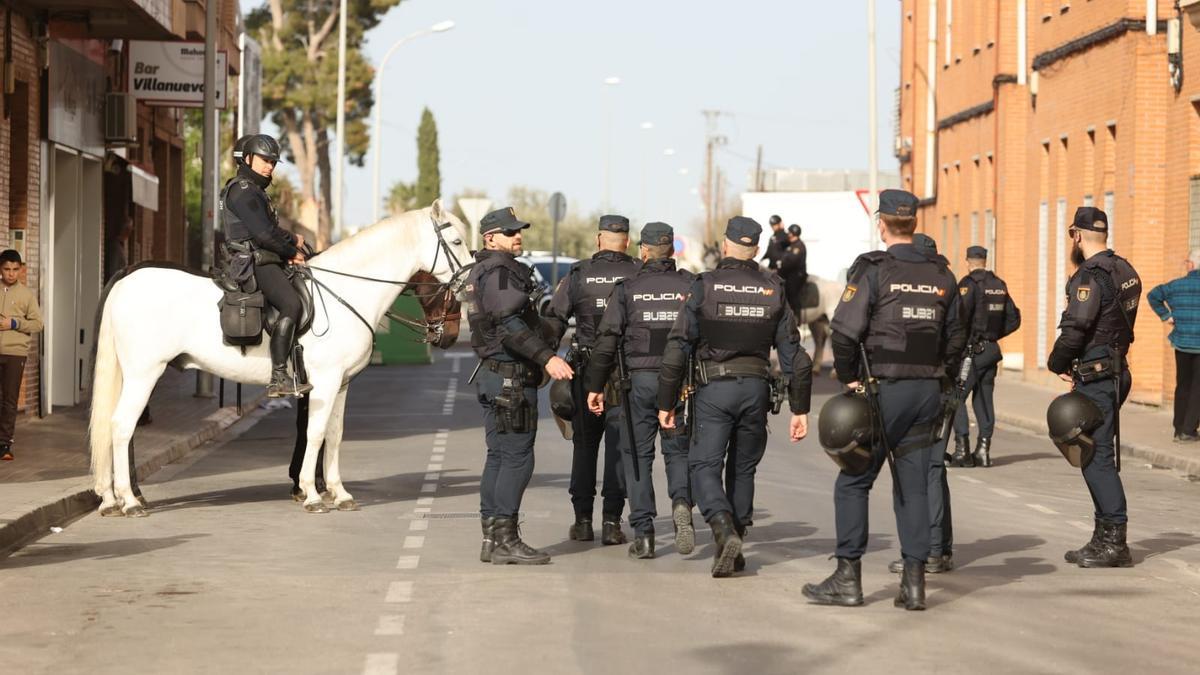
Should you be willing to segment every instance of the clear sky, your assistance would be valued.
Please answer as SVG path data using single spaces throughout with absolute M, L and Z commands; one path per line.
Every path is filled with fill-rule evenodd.
M 684 228 L 702 214 L 699 196 L 691 192 L 703 181 L 705 124 L 701 109 L 732 113 L 719 118 L 718 131 L 728 138 L 728 147 L 716 155 L 734 194 L 744 190 L 758 144 L 762 144 L 767 167 L 867 168 L 866 0 L 611 0 L 604 2 L 566 0 L 405 0 L 368 34 L 367 55 L 375 64 L 400 37 L 447 19 L 457 22 L 455 29 L 415 40 L 397 49 L 384 74 L 382 191 L 398 180 L 416 179 L 416 130 L 422 106 L 433 110 L 439 127 L 443 194 L 448 198 L 463 187 L 483 188 L 499 206 L 511 184 L 565 193 L 572 212 L 588 213 L 603 206 L 606 149 L 611 152 L 611 205 L 637 222 L 663 220 Z M 891 151 L 894 97 L 899 75 L 900 2 L 877 0 L 879 140 L 880 170 L 897 170 Z M 371 220 L 371 154 L 363 167 L 346 170 L 346 223 L 350 228 Z M 610 75 L 622 79 L 617 87 L 603 84 Z M 611 136 L 605 130 L 611 104 Z

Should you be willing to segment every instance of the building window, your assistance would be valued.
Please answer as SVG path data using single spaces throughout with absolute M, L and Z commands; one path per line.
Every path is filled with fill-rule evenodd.
M 970 218 L 970 245 L 975 246 L 980 245 L 979 222 L 979 216 L 978 212 L 972 212 Z
M 985 211 L 984 222 L 985 231 L 984 246 L 988 249 L 989 253 L 987 260 L 987 266 L 989 270 L 994 270 L 997 255 L 996 250 L 996 226 L 993 211 L 989 209 Z
M 1067 239 L 1067 199 L 1059 198 L 1056 205 L 1056 272 L 1054 293 L 1056 298 L 1055 315 L 1059 317 L 1065 309 L 1066 303 L 1067 268 L 1068 258 Z
M 1049 292 L 1048 281 L 1048 240 L 1049 236 L 1048 225 L 1048 204 L 1045 200 L 1039 204 L 1038 225 L 1038 273 L 1037 284 L 1038 292 L 1037 335 L 1036 340 L 1037 368 L 1044 369 L 1047 358 L 1047 316 L 1048 308 L 1047 297 Z
M 1109 244 L 1111 248 L 1116 248 L 1115 229 L 1115 196 L 1113 191 L 1106 191 L 1104 197 L 1104 210 L 1108 220 L 1109 230 Z

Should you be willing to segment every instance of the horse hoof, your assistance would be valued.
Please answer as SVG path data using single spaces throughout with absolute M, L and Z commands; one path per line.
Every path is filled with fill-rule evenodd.
M 331 503 L 335 501 L 334 495 L 327 490 L 319 492 L 321 498 L 323 502 L 329 502 Z
M 349 499 L 335 504 L 338 511 L 356 511 L 360 510 L 360 507 L 354 499 Z
M 121 510 L 120 506 L 116 504 L 113 504 L 108 506 L 101 506 L 98 511 L 101 517 L 124 517 L 125 513 Z
M 150 514 L 143 508 L 141 504 L 135 504 L 124 510 L 124 516 L 132 518 L 139 518 L 146 517 Z
M 149 509 L 149 504 L 147 500 L 142 495 L 138 495 L 137 498 L 138 503 L 145 509 Z
M 294 486 L 291 490 L 290 494 L 293 501 L 298 503 L 302 503 L 305 499 L 305 495 L 304 491 L 297 486 Z
M 328 513 L 330 509 L 322 502 L 315 502 L 309 503 L 305 502 L 303 506 L 305 512 L 317 514 Z

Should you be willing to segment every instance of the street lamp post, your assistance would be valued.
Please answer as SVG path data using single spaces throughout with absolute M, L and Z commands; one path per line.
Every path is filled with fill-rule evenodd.
M 384 69 L 392 55 L 400 46 L 413 39 L 426 35 L 448 31 L 456 25 L 454 21 L 448 20 L 437 23 L 429 28 L 415 32 L 400 39 L 391 46 L 381 60 L 375 75 L 374 117 L 372 135 L 373 177 L 372 175 L 373 197 L 372 222 L 378 222 L 381 203 L 381 194 L 380 190 L 381 144 L 382 89 Z
M 644 139 L 642 145 L 642 156 L 641 160 L 642 168 L 641 195 L 640 213 L 643 223 L 648 222 L 647 207 L 647 192 L 648 170 L 648 151 L 650 140 Z M 649 121 L 641 122 L 640 129 L 647 132 L 652 131 L 654 127 L 653 123 Z
M 612 137 L 612 107 L 611 96 L 605 94 L 605 122 L 606 126 L 605 137 L 605 157 L 603 189 L 604 193 L 604 210 L 607 212 L 611 210 L 610 191 L 610 181 Z M 616 76 L 609 76 L 603 82 L 606 90 L 621 83 L 621 79 Z

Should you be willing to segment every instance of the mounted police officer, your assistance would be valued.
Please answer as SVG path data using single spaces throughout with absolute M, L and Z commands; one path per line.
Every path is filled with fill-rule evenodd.
M 925 609 L 925 566 L 931 552 L 928 494 L 937 417 L 942 408 L 941 378 L 962 350 L 965 339 L 959 317 L 955 278 L 944 265 L 912 244 L 918 199 L 902 190 L 884 190 L 879 197 L 879 233 L 888 251 L 873 251 L 860 256 L 850 269 L 849 280 L 832 322 L 835 366 L 839 379 L 853 390 L 865 383 L 870 393 L 877 432 L 870 460 L 857 475 L 844 469 L 838 474 L 834 494 L 837 536 L 837 570 L 820 584 L 806 584 L 802 593 L 817 604 L 862 605 L 861 560 L 868 542 L 868 499 L 870 490 L 885 460 L 894 461 L 894 506 L 904 562 L 900 592 L 894 604 L 912 610 Z M 862 378 L 869 368 L 872 380 Z M 886 458 L 888 450 L 894 451 L 894 458 Z
M 596 341 L 597 331 L 608 299 L 616 282 L 637 274 L 639 263 L 626 253 L 629 241 L 629 220 L 620 215 L 605 215 L 600 218 L 596 253 L 589 259 L 575 263 L 556 289 L 547 311 L 559 340 L 565 332 L 570 318 L 575 317 L 576 325 L 570 360 L 577 371 L 583 372 Z M 627 543 L 620 524 L 625 500 L 625 490 L 621 467 L 621 436 L 619 411 L 614 405 L 601 416 L 577 414 L 574 422 L 572 471 L 569 490 L 576 518 L 568 533 L 571 540 L 590 541 L 594 540 L 593 517 L 598 455 L 602 435 L 605 445 L 602 496 L 602 544 L 609 545 Z M 586 397 L 580 377 L 573 390 L 577 411 L 583 408 Z
M 778 268 L 779 274 L 784 281 L 786 294 L 790 305 L 794 313 L 798 314 L 802 308 L 802 296 L 808 280 L 807 263 L 807 248 L 801 237 L 801 229 L 800 225 L 792 224 L 787 229 L 788 243 L 781 256 Z
M 689 272 L 676 269 L 672 228 L 665 223 L 653 222 L 645 225 L 640 234 L 640 252 L 643 263 L 636 276 L 616 282 L 598 329 L 598 336 L 583 382 L 588 393 L 587 404 L 593 414 L 600 415 L 604 410 L 604 390 L 610 381 L 613 367 L 623 361 L 629 383 L 620 394 L 629 394 L 628 405 L 622 400 L 621 414 L 630 411 L 636 447 L 623 461 L 630 508 L 630 522 L 636 535 L 628 553 L 633 559 L 653 558 L 655 553 L 654 520 L 657 515 L 652 473 L 656 437 L 659 433 L 656 401 L 659 371 L 668 335 L 695 276 Z M 662 430 L 662 451 L 666 468 L 668 492 L 671 498 L 676 547 L 681 554 L 690 554 L 694 548 L 691 493 L 689 482 L 687 436 L 680 430 Z M 621 428 L 627 437 L 629 425 L 622 424 Z M 635 461 L 639 464 L 636 476 L 633 467 Z
M 555 352 L 537 315 L 534 295 L 538 291 L 530 268 L 515 260 L 522 249 L 521 231 L 530 225 L 519 220 L 511 207 L 490 212 L 479 221 L 485 249 L 477 253 L 466 286 L 472 347 L 481 360 L 473 376 L 484 415 L 487 452 L 480 485 L 480 508 L 483 539 L 480 561 L 496 564 L 546 564 L 551 556 L 526 545 L 520 538 L 517 519 L 523 495 L 533 473 L 537 418 L 537 388 L 545 373 L 557 380 L 572 378 L 572 369 Z
M 259 134 L 241 138 L 235 146 L 237 177 L 226 185 L 221 196 L 221 215 L 227 251 L 233 260 L 232 277 L 241 284 L 253 279 L 267 302 L 278 311 L 278 317 L 272 330 L 270 345 L 272 369 L 267 395 L 271 397 L 299 396 L 311 391 L 312 385 L 289 378 L 287 364 L 295 343 L 296 331 L 304 308 L 285 267 L 289 265 L 303 265 L 306 258 L 303 235 L 290 233 L 279 226 L 277 214 L 266 192 L 281 154 L 279 143 L 269 135 Z
M 970 393 L 978 427 L 978 436 L 974 454 L 969 451 L 969 417 L 965 405 L 960 405 L 956 412 L 954 423 L 956 449 L 950 464 L 957 467 L 991 467 L 990 447 L 995 421 L 993 394 L 997 370 L 1002 359 L 998 340 L 1014 332 L 1020 325 L 1020 313 L 1009 293 L 1005 282 L 986 268 L 988 250 L 980 246 L 970 246 L 965 253 L 969 272 L 959 282 L 963 324 L 967 331 L 967 348 L 972 354 L 971 369 L 964 389 Z
M 1081 548 L 1067 553 L 1065 559 L 1082 567 L 1125 567 L 1133 564 L 1126 541 L 1127 521 L 1127 502 L 1119 472 L 1119 410 L 1132 387 L 1125 357 L 1134 338 L 1134 329 L 1141 291 L 1140 277 L 1130 263 L 1107 247 L 1108 226 L 1106 213 L 1093 207 L 1080 207 L 1068 232 L 1073 242 L 1071 257 L 1078 268 L 1066 286 L 1067 305 L 1059 324 L 1061 332 L 1048 359 L 1047 368 L 1074 386 L 1071 395 L 1083 394 L 1100 413 L 1100 423 L 1091 433 L 1089 452 L 1079 463 L 1095 507 L 1095 527 L 1091 540 Z M 1061 420 L 1049 419 L 1052 428 Z
M 755 220 L 738 216 L 727 222 L 722 257 L 715 270 L 699 275 L 692 284 L 685 303 L 670 332 L 662 363 L 656 401 L 660 424 L 668 430 L 676 427 L 676 412 L 689 355 L 694 361 L 699 385 L 694 395 L 695 427 L 689 452 L 692 486 L 702 514 L 712 530 L 716 548 L 711 571 L 713 577 L 725 577 L 745 567 L 742 547 L 753 517 L 754 476 L 767 444 L 767 416 L 773 406 L 773 391 L 780 402 L 786 385 L 791 412 L 790 439 L 795 443 L 806 436 L 811 392 L 812 360 L 799 344 L 795 320 L 786 302 L 782 280 L 775 274 L 761 271 L 755 261 L 762 228 Z M 777 351 L 781 370 L 788 383 L 772 381 L 769 358 L 772 345 Z

